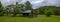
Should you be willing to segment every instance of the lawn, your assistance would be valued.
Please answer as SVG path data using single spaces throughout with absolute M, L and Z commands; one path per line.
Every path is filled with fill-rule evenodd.
M 0 22 L 60 22 L 60 16 L 58 16 L 52 15 L 51 17 L 47 17 L 44 15 L 39 15 L 35 18 L 31 18 L 27 17 L 15 17 L 5 16 L 1 16 L 0 18 Z

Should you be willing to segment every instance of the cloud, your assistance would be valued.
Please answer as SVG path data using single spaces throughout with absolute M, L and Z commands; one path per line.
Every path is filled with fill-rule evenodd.
M 41 6 L 52 6 L 50 5 L 60 6 L 60 0 L 29 0 L 27 1 L 30 1 L 31 5 L 32 3 L 33 8 L 37 8 Z M 2 3 L 4 7 L 8 5 L 9 4 L 15 4 L 16 2 L 16 1 L 20 3 L 18 4 L 23 3 L 25 3 L 27 0 L 1 0 Z
M 33 7 L 32 5 L 33 9 L 35 9 L 39 7 L 44 5 L 47 1 L 45 0 L 41 0 L 39 1 L 35 1 L 32 3 Z M 35 2 L 35 3 L 34 4 L 34 2 Z
M 28 0 L 32 3 L 30 4 L 35 4 L 45 1 L 43 0 Z
M 33 4 L 33 8 L 35 9 L 42 6 L 60 6 L 60 0 L 44 0 L 44 1 Z
M 47 6 L 51 6 L 54 5 L 52 6 L 56 5 L 55 6 L 59 4 L 60 4 L 60 1 L 58 0 L 48 0 L 48 2 L 44 5 Z
M 16 2 L 15 0 L 1 0 L 2 4 L 4 7 L 8 5 Z

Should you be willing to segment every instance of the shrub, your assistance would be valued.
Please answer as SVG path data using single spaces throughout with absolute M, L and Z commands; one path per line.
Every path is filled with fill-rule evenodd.
M 45 14 L 47 17 L 51 17 L 49 16 L 54 14 L 54 13 L 52 9 L 51 8 L 47 8 L 46 10 L 45 8 Z
M 51 12 L 47 12 L 46 15 L 47 17 L 51 17 L 49 16 L 53 14 Z

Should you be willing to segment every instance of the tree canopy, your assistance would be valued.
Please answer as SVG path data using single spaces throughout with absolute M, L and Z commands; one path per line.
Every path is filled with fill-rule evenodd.
M 0 3 L 0 9 L 2 6 L 1 1 Z
M 26 8 L 27 10 L 31 10 L 32 6 L 30 2 L 28 1 L 24 4 L 26 4 Z

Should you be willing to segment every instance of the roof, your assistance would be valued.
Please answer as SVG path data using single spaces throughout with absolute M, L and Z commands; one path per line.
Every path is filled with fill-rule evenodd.
M 23 13 L 30 13 L 32 11 L 30 10 L 26 10 L 26 11 L 21 12 Z

